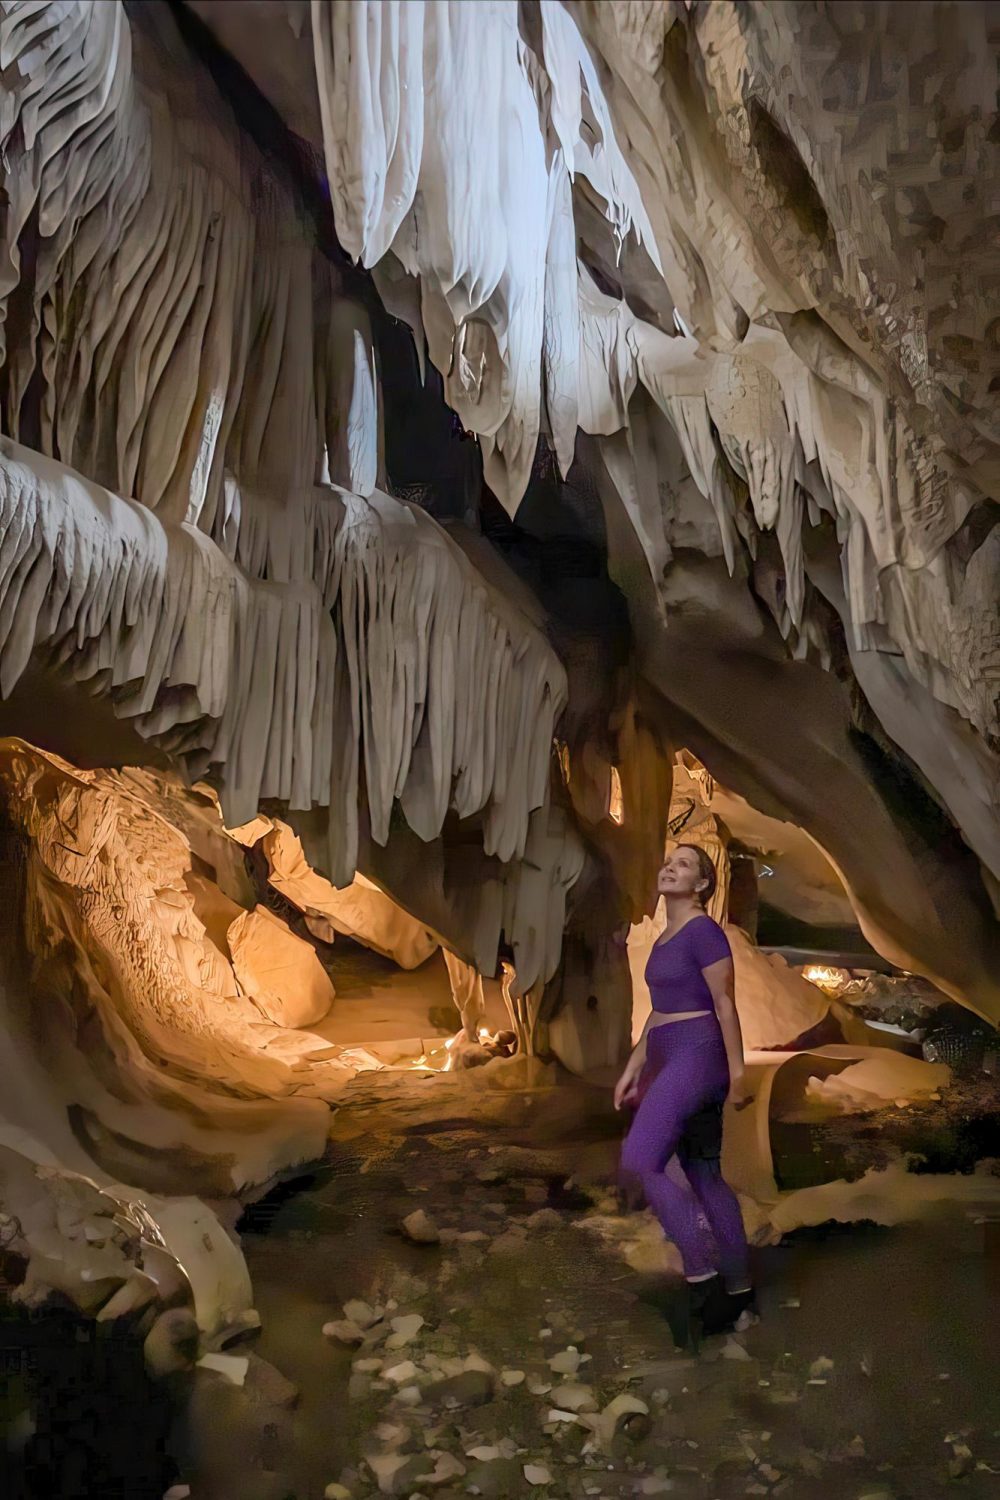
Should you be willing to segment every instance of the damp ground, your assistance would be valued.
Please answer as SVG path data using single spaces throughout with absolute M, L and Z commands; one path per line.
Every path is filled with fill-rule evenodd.
M 994 1228 L 967 1209 L 944 1210 L 918 1227 L 839 1226 L 803 1231 L 755 1253 L 762 1320 L 743 1334 L 706 1341 L 697 1357 L 676 1353 L 665 1314 L 677 1282 L 657 1261 L 659 1239 L 642 1215 L 620 1216 L 609 1192 L 622 1127 L 603 1091 L 572 1084 L 534 1092 L 496 1086 L 490 1071 L 467 1075 L 366 1074 L 354 1082 L 334 1120 L 327 1159 L 307 1176 L 288 1182 L 245 1214 L 240 1230 L 263 1326 L 254 1351 L 292 1381 L 270 1487 L 234 1470 L 232 1500 L 254 1491 L 311 1500 L 330 1495 L 466 1496 L 615 1497 L 659 1494 L 710 1500 L 765 1494 L 796 1500 L 907 1500 L 1000 1496 L 1000 1400 L 997 1396 L 1000 1263 Z M 322 1333 L 356 1299 L 381 1319 L 364 1330 Z M 418 1209 L 443 1233 L 443 1243 L 413 1243 L 399 1226 Z

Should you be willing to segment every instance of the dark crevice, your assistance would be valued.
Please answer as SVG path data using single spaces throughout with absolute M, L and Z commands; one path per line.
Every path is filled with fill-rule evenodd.
M 984 499 L 970 510 L 963 524 L 950 540 L 949 548 L 963 565 L 967 566 L 975 554 L 1000 522 L 1000 503 L 993 499 Z
M 812 178 L 798 150 L 758 99 L 751 97 L 748 106 L 751 140 L 756 151 L 763 171 L 771 183 L 781 194 L 782 206 L 792 214 L 801 231 L 813 237 L 822 245 L 832 242 L 833 237 L 828 215 Z

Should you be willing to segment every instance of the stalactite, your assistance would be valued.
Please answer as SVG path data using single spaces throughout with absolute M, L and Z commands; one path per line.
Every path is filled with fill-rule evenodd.
M 620 245 L 633 231 L 657 265 L 657 252 L 636 180 L 618 144 L 597 73 L 575 22 L 562 5 L 544 4 L 541 52 L 537 57 L 519 31 L 517 5 L 510 0 L 487 0 L 473 7 L 456 0 L 434 7 L 396 1 L 348 6 L 316 0 L 312 7 L 314 51 L 328 173 L 338 234 L 348 252 L 370 268 L 389 253 L 420 285 L 422 327 L 433 362 L 445 378 L 446 396 L 468 429 L 480 434 L 490 486 L 513 514 L 526 488 L 541 426 L 541 376 L 545 362 L 548 414 L 564 471 L 571 462 L 576 408 L 576 301 L 570 184 L 575 172 L 587 178 L 606 205 L 610 233 Z
M 330 868 L 338 884 L 348 883 L 356 866 L 358 777 L 362 755 L 373 835 L 384 844 L 394 800 L 421 838 L 436 837 L 451 806 L 463 817 L 482 813 L 485 851 L 507 861 L 524 857 L 532 811 L 545 803 L 553 726 L 566 696 L 565 674 L 541 634 L 489 586 L 431 518 L 376 491 L 368 501 L 333 489 L 317 492 L 287 515 L 233 497 L 227 540 L 234 556 L 263 568 L 272 559 L 281 581 L 259 583 L 191 525 L 164 526 L 144 507 L 110 494 L 53 462 L 0 438 L 0 687 L 9 695 L 37 646 L 53 651 L 78 681 L 99 680 L 111 694 L 115 713 L 132 720 L 140 733 L 170 745 L 195 777 L 217 776 L 227 820 L 233 827 L 251 819 L 262 799 L 275 798 L 295 809 L 330 807 Z

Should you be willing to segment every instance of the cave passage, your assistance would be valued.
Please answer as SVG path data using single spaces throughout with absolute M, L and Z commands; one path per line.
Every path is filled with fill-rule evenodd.
M 1000 1185 L 1000 543 L 996 219 L 1000 180 L 996 7 L 939 0 L 631 5 L 624 0 L 0 0 L 0 1489 L 23 1500 L 463 1500 L 783 1497 L 787 1500 L 984 1500 L 996 1492 Z M 639 1173 L 663 1228 L 619 1169 L 633 1108 L 649 1148 Z

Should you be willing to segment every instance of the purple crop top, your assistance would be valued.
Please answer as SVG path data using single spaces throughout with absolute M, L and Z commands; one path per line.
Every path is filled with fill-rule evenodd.
M 715 963 L 732 956 L 730 944 L 723 929 L 708 915 L 700 915 L 690 920 L 670 939 L 653 946 L 645 971 L 645 978 L 650 992 L 653 1010 L 664 1014 L 714 1010 L 714 1000 L 701 971 Z

